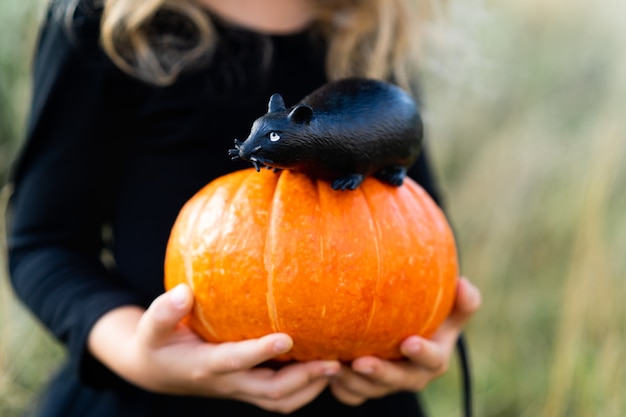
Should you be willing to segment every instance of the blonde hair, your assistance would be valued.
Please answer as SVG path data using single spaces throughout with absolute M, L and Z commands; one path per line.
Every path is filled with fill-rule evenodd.
M 421 17 L 410 0 L 317 0 L 312 2 L 316 15 L 315 25 L 328 44 L 326 68 L 329 79 L 336 79 L 348 76 L 360 76 L 391 80 L 410 90 L 413 83 L 412 78 L 417 67 L 420 38 Z M 210 55 L 216 39 L 215 31 L 206 12 L 192 0 L 106 0 L 101 26 L 102 30 L 101 38 L 104 49 L 117 66 L 136 77 L 157 85 L 171 84 L 185 68 Z M 179 16 L 176 33 L 161 33 L 153 28 L 159 21 L 164 22 L 172 15 Z

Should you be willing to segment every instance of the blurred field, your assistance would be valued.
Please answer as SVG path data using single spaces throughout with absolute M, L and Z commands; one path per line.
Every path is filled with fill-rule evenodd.
M 479 285 L 483 293 L 484 306 L 467 330 L 474 371 L 476 417 L 626 416 L 626 187 L 626 24 L 626 1 L 608 0 L 595 4 L 578 0 L 483 2 L 475 1 L 452 1 L 447 23 L 433 26 L 424 80 L 427 123 L 431 149 L 450 216 L 458 235 L 464 273 Z M 13 417 L 27 405 L 63 355 L 61 350 L 12 297 L 3 275 L 0 297 L 0 416 Z M 0 3 L 0 173 L 21 136 L 28 91 L 28 72 L 36 21 L 41 14 L 41 0 Z M 456 366 L 427 389 L 425 397 L 433 417 L 459 416 L 459 384 Z
M 7 283 L 5 264 L 4 226 L 0 220 L 0 417 L 11 417 L 21 415 L 34 401 L 34 397 L 42 384 L 51 374 L 62 357 L 62 350 L 37 323 L 14 299 Z M 0 3 L 0 180 L 3 185 L 9 162 L 16 152 L 19 141 L 23 134 L 30 91 L 30 69 L 33 45 L 36 40 L 37 26 L 43 13 L 44 0 L 23 0 L 19 2 L 7 1 Z

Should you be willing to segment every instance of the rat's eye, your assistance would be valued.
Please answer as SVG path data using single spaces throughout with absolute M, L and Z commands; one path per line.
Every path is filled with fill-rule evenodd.
M 270 141 L 275 142 L 279 141 L 280 139 L 280 135 L 278 133 L 274 132 L 270 132 L 269 137 Z

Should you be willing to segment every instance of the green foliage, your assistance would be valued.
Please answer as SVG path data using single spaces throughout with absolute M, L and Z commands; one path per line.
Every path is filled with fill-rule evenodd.
M 474 372 L 476 415 L 483 417 L 623 416 L 626 400 L 622 392 L 626 382 L 626 304 L 622 300 L 626 292 L 626 198 L 623 181 L 626 176 L 626 56 L 623 52 L 625 2 L 618 0 L 600 2 L 517 0 L 487 3 L 452 0 L 446 22 L 431 26 L 424 71 L 425 112 L 430 148 L 446 199 L 446 205 L 458 237 L 464 273 L 482 289 L 484 306 L 467 329 Z M 11 417 L 27 406 L 62 357 L 62 350 L 16 301 L 2 275 L 0 290 L 0 415 Z M 4 169 L 22 135 L 28 101 L 30 60 L 43 5 L 40 0 L 0 3 L 0 174 Z M 453 365 L 450 372 L 427 388 L 424 397 L 433 417 L 459 416 L 459 370 Z

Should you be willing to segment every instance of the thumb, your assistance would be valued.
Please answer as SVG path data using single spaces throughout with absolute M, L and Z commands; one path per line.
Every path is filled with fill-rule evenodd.
M 456 339 L 469 319 L 479 310 L 482 300 L 480 290 L 466 278 L 461 277 L 458 284 L 456 300 L 452 311 L 448 317 L 437 332 L 433 335 L 433 339 L 439 339 L 444 335 Z
M 457 289 L 457 298 L 452 312 L 449 318 L 455 327 L 462 328 L 474 313 L 478 311 L 482 302 L 481 291 L 465 277 L 461 277 Z
M 190 312 L 193 305 L 193 295 L 190 288 L 185 284 L 180 284 L 172 289 L 156 298 L 142 317 L 138 325 L 138 331 L 147 343 L 151 345 L 158 345 L 172 334 L 176 329 L 180 321 Z

